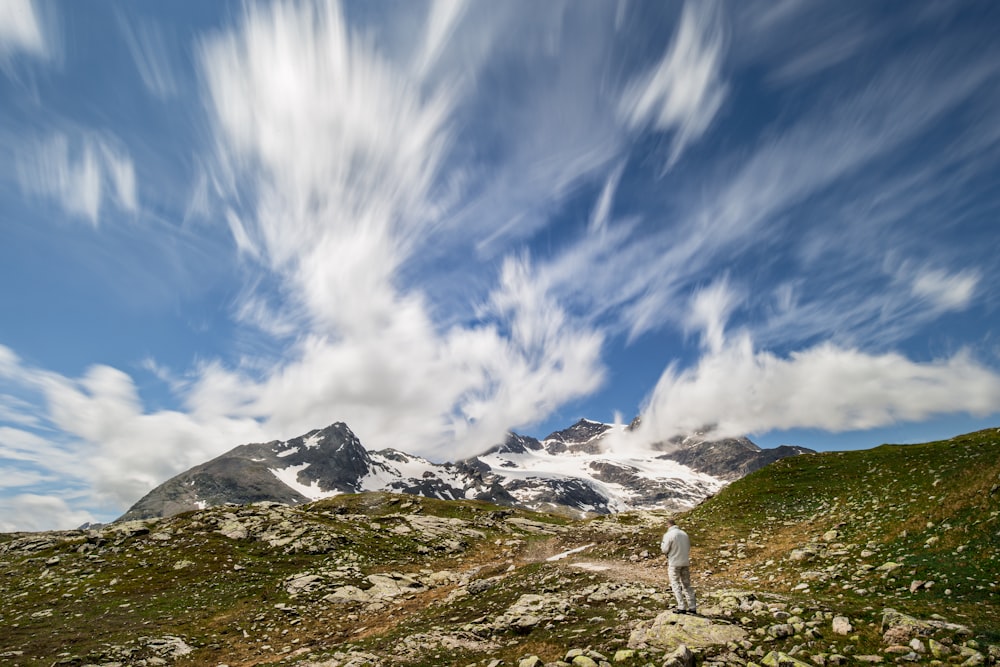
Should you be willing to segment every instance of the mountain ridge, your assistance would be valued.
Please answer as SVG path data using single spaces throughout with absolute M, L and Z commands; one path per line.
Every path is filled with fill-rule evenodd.
M 700 437 L 669 443 L 641 455 L 617 455 L 608 443 L 615 433 L 632 428 L 584 419 L 541 440 L 511 432 L 504 440 L 474 457 L 440 464 L 396 449 L 369 451 L 343 421 L 288 440 L 242 444 L 211 460 L 183 472 L 157 486 L 126 511 L 117 521 L 150 518 L 230 503 L 240 505 L 264 500 L 296 505 L 343 493 L 382 490 L 448 500 L 473 499 L 529 509 L 560 509 L 580 515 L 608 513 L 640 508 L 689 508 L 733 480 L 784 456 L 813 453 L 806 448 L 788 447 L 766 451 L 745 438 L 710 441 Z

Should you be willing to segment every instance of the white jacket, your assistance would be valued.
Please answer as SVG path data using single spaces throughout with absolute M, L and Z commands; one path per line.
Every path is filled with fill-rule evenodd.
M 677 526 L 671 526 L 663 536 L 660 547 L 662 552 L 668 556 L 668 565 L 672 567 L 689 566 L 690 540 L 687 534 Z

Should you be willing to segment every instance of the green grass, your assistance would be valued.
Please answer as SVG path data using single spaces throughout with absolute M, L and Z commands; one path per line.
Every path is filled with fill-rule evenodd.
M 832 586 L 811 595 L 832 596 L 837 603 L 862 609 L 872 606 L 872 596 L 854 594 L 855 588 L 877 593 L 901 611 L 926 616 L 937 612 L 973 626 L 982 636 L 993 636 L 1000 625 L 1000 457 L 1000 436 L 995 428 L 939 442 L 915 445 L 884 445 L 871 450 L 809 455 L 784 459 L 735 482 L 683 518 L 705 562 L 737 580 L 744 571 L 763 579 L 776 575 L 775 590 L 785 592 L 800 581 L 802 573 L 837 561 L 799 562 L 787 560 L 791 550 L 821 540 L 826 531 L 837 530 L 836 544 L 847 545 L 846 567 L 879 566 L 892 560 L 903 566 L 887 576 L 875 570 L 860 578 L 853 587 Z M 719 551 L 733 552 L 742 540 L 760 548 L 744 548 L 746 558 L 720 563 Z M 932 587 L 909 592 L 912 581 L 934 581 Z

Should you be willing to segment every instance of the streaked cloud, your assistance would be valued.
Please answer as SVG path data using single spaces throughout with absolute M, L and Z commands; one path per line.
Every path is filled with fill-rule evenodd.
M 161 99 L 166 99 L 176 94 L 178 90 L 177 78 L 174 71 L 175 66 L 171 58 L 172 49 L 168 43 L 169 38 L 162 26 L 146 21 L 133 21 L 120 14 L 119 25 L 142 81 L 149 92 Z
M 110 141 L 95 137 L 85 137 L 73 142 L 66 134 L 60 133 L 26 148 L 18 166 L 18 174 L 22 189 L 26 192 L 54 199 L 67 213 L 84 218 L 96 227 L 100 223 L 102 209 L 108 202 L 124 212 L 135 213 L 138 208 L 137 186 L 134 165 L 126 151 Z
M 718 6 L 715 2 L 686 2 L 672 42 L 660 61 L 645 74 L 632 81 L 621 100 L 620 111 L 633 128 L 649 125 L 660 131 L 670 131 L 674 133 L 668 166 L 675 164 L 686 147 L 701 136 L 712 123 L 726 96 L 726 86 L 721 73 L 726 42 Z
M 919 272 L 914 280 L 912 289 L 914 295 L 929 301 L 935 309 L 942 311 L 961 310 L 967 307 L 975 294 L 980 277 L 974 272 L 963 272 L 952 274 L 936 269 L 926 269 Z
M 21 53 L 40 58 L 48 57 L 49 49 L 44 30 L 44 24 L 35 4 L 30 0 L 5 0 L 0 6 L 0 66 L 6 67 L 13 57 Z

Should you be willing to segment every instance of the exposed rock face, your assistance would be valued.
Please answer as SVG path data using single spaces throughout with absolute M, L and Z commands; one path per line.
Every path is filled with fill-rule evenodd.
M 136 503 L 118 521 L 123 521 L 173 515 L 185 511 L 230 503 L 241 505 L 265 501 L 296 505 L 312 500 L 277 477 L 272 470 L 301 467 L 295 478 L 304 486 L 314 485 L 325 492 L 359 492 L 359 480 L 372 469 L 373 462 L 368 453 L 346 425 L 338 423 L 324 429 L 311 432 L 288 441 L 241 445 L 218 457 L 178 475 L 156 488 Z
M 782 458 L 812 452 L 806 448 L 785 445 L 772 449 L 762 449 L 747 438 L 737 438 L 711 441 L 696 439 L 676 440 L 671 443 L 675 448 L 662 456 L 701 472 L 729 481 L 735 480 Z
M 544 448 L 551 453 L 558 453 L 568 451 L 595 454 L 602 452 L 601 437 L 605 435 L 612 429 L 612 425 L 581 419 L 574 425 L 566 429 L 551 434 L 544 440 Z

